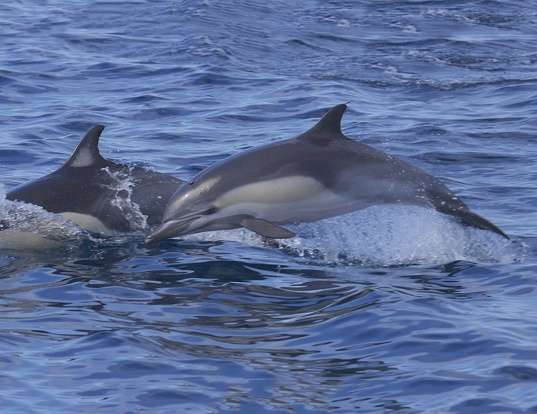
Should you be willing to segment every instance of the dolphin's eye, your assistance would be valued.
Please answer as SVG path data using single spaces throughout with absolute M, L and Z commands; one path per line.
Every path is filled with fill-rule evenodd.
M 207 215 L 210 215 L 216 213 L 218 211 L 217 207 L 213 206 L 211 206 L 211 207 L 207 209 L 204 213 Z

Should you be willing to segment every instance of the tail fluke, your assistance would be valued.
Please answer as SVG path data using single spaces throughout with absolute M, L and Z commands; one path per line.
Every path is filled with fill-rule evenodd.
M 479 229 L 491 231 L 509 240 L 510 238 L 498 227 L 486 219 L 477 214 L 472 212 L 465 203 L 453 194 L 450 190 L 445 187 L 439 189 L 436 187 L 430 191 L 429 196 L 435 209 L 442 213 L 456 217 L 464 224 Z
M 457 212 L 456 216 L 459 217 L 464 224 L 481 229 L 491 231 L 507 239 L 510 239 L 504 232 L 495 225 L 486 219 L 468 210 Z M 449 213 L 453 215 L 453 212 Z

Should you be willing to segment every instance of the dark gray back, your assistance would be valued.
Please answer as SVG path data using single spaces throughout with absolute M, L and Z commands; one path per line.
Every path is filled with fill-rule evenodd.
M 172 176 L 156 172 L 140 166 L 130 166 L 107 160 L 101 156 L 98 146 L 100 135 L 105 127 L 98 125 L 89 130 L 68 160 L 57 170 L 45 176 L 15 188 L 7 194 L 6 199 L 21 201 L 38 205 L 53 213 L 72 212 L 94 216 L 104 223 L 109 229 L 124 232 L 134 229 L 125 206 L 129 206 L 128 197 L 137 205 L 141 213 L 146 216 L 149 225 L 160 223 L 166 203 L 182 181 Z M 119 180 L 128 180 L 133 184 L 129 187 L 131 194 L 117 184 Z

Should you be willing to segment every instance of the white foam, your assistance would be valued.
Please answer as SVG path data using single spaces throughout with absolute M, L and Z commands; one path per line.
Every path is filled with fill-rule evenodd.
M 21 250 L 38 250 L 52 248 L 60 246 L 67 241 L 71 242 L 81 239 L 85 233 L 82 229 L 58 215 L 50 213 L 38 206 L 26 203 L 6 200 L 4 187 L 0 184 L 0 249 Z
M 143 230 L 147 229 L 147 217 L 141 211 L 139 205 L 132 200 L 132 193 L 136 183 L 134 178 L 130 174 L 130 167 L 126 167 L 126 170 L 122 169 L 115 172 L 111 171 L 108 167 L 103 169 L 112 179 L 111 189 L 116 190 L 116 196 L 110 203 L 120 209 L 132 227 L 136 230 Z M 126 194 L 126 197 L 119 196 L 120 192 L 122 194 Z
M 295 238 L 277 241 L 279 248 L 294 255 L 332 263 L 359 263 L 369 265 L 388 266 L 414 264 L 440 264 L 460 260 L 475 262 L 513 262 L 521 260 L 524 253 L 524 247 L 522 243 L 505 239 L 489 231 L 485 231 L 462 225 L 452 218 L 430 209 L 411 206 L 402 206 L 386 205 L 372 207 L 363 210 L 313 223 L 308 223 L 290 227 L 299 235 Z M 243 229 L 239 230 L 212 232 L 189 236 L 198 240 L 229 240 L 257 246 L 265 245 L 262 238 Z

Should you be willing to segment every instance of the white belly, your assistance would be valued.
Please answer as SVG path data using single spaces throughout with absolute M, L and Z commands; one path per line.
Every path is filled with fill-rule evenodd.
M 106 235 L 113 235 L 117 233 L 112 230 L 110 230 L 107 226 L 94 216 L 79 213 L 69 212 L 63 212 L 59 214 L 64 218 L 76 224 L 80 227 L 90 232 L 95 233 Z
M 57 241 L 47 239 L 39 234 L 25 231 L 8 229 L 0 232 L 0 249 L 19 250 L 38 250 L 54 248 L 61 246 L 61 243 Z

